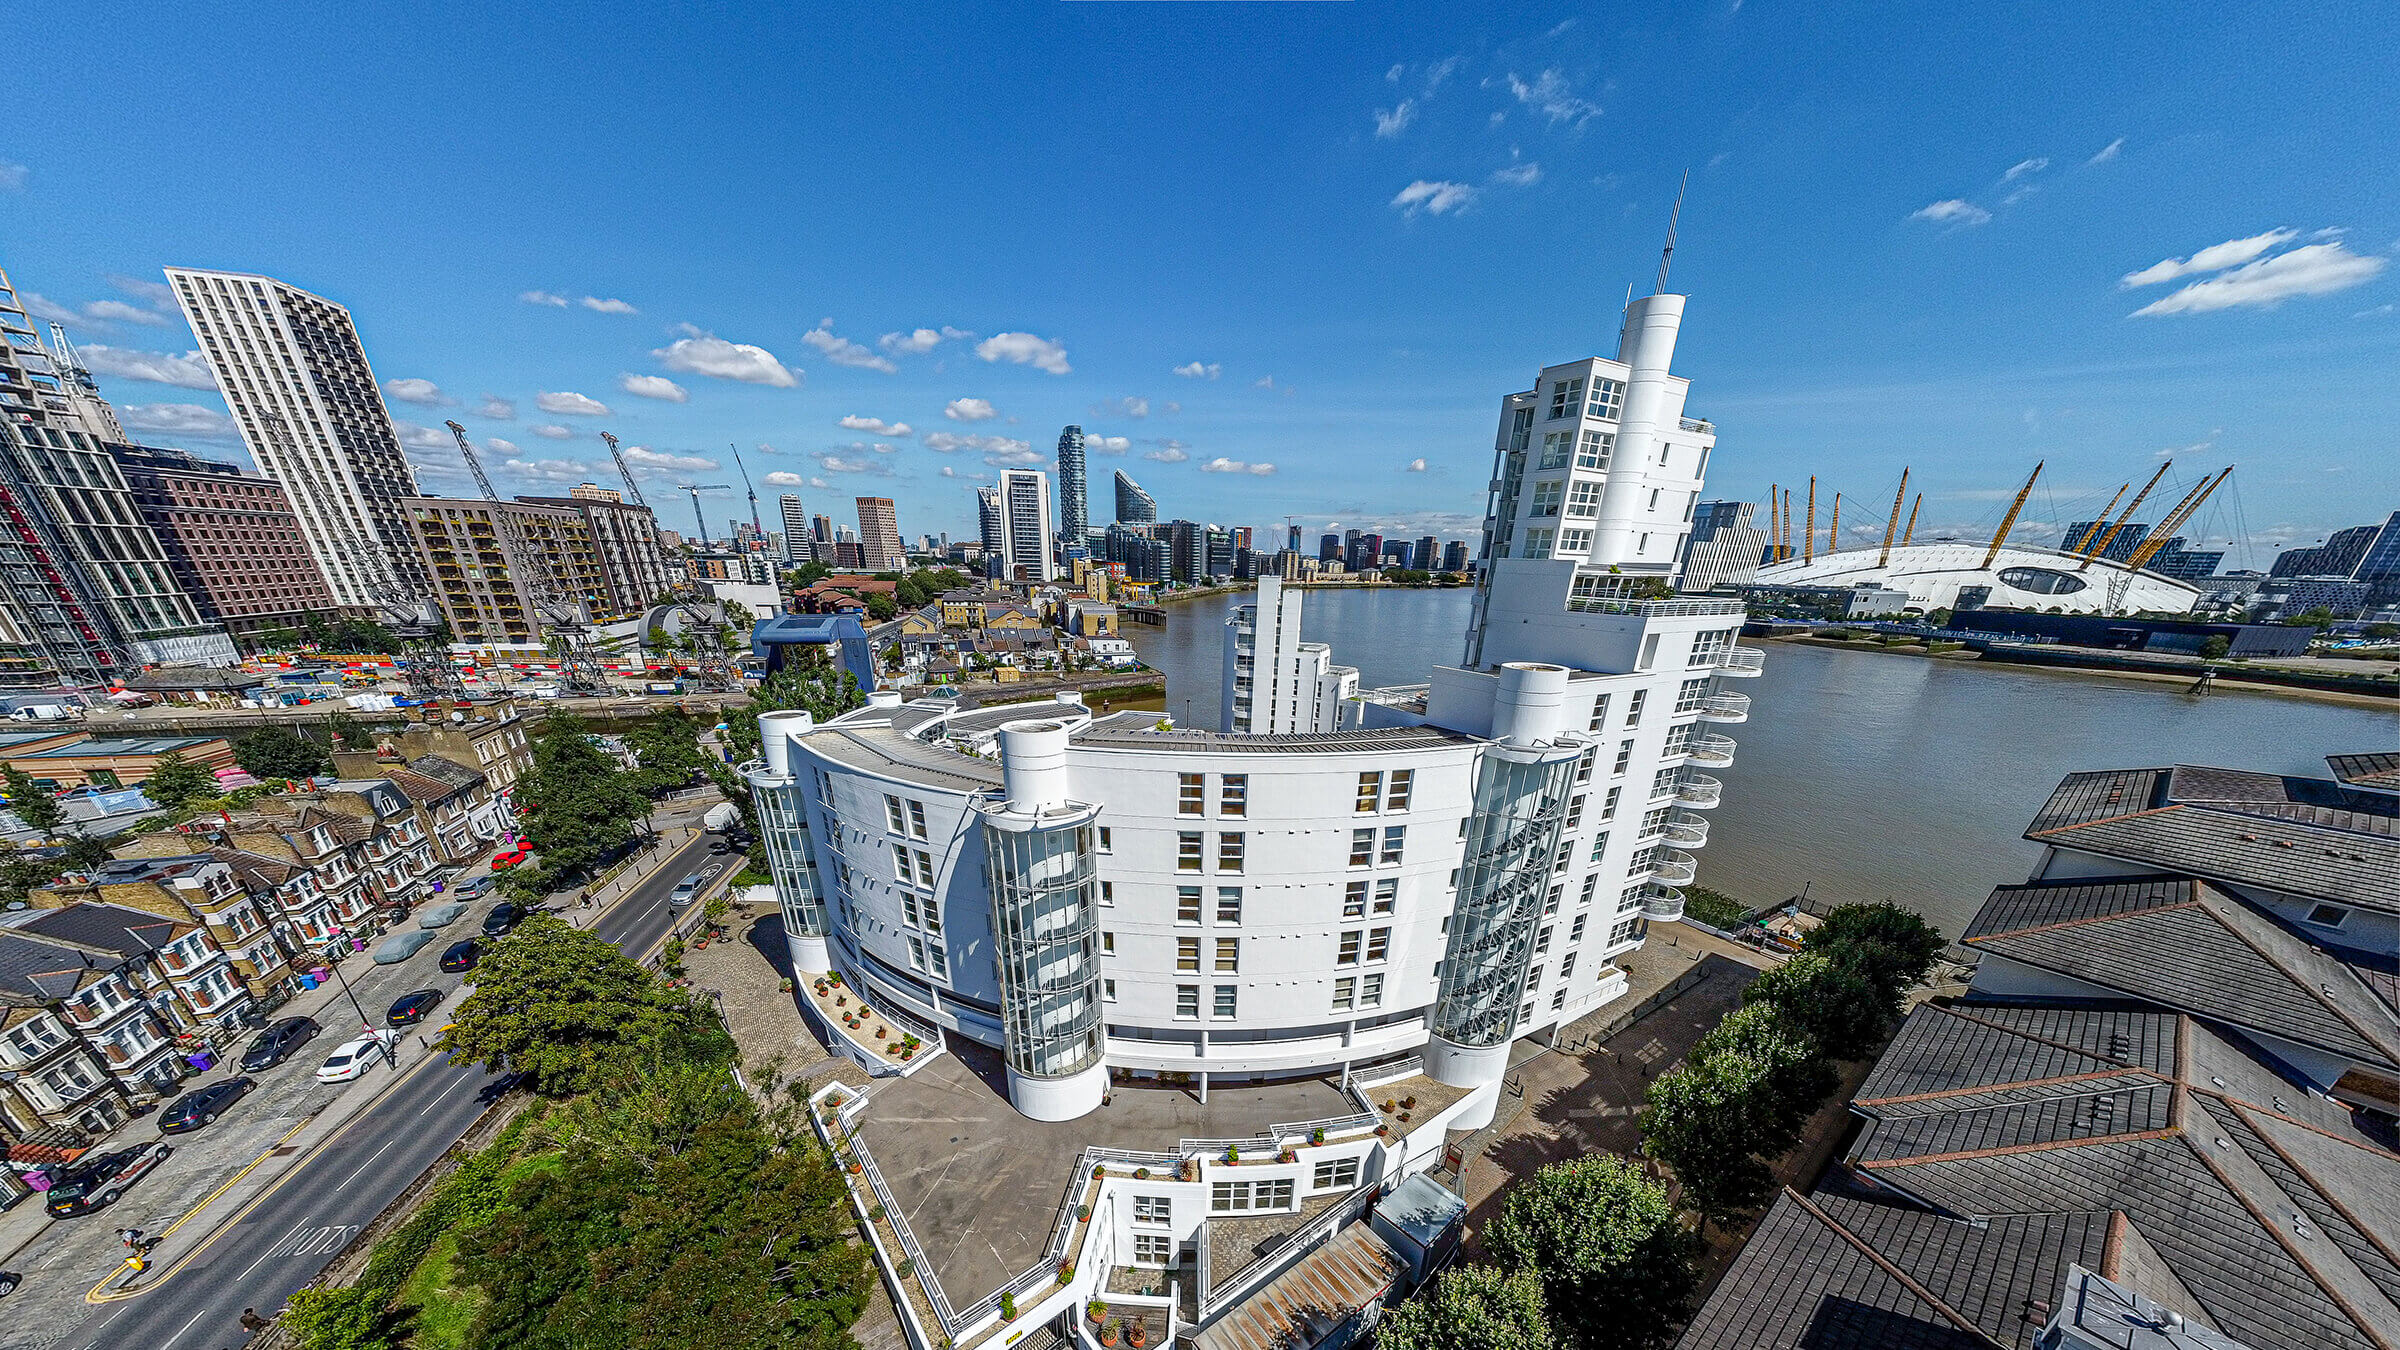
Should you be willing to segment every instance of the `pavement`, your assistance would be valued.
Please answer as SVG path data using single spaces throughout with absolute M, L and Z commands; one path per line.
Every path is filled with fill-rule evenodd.
M 403 1040 L 397 1069 L 377 1067 L 352 1084 L 318 1085 L 314 1069 L 358 1018 L 336 982 L 320 1007 L 325 1032 L 282 1065 L 254 1076 L 262 1086 L 216 1124 L 179 1138 L 175 1156 L 116 1205 L 91 1215 L 45 1223 L 9 1265 L 25 1282 L 7 1301 L 0 1350 L 195 1350 L 241 1343 L 238 1318 L 246 1307 L 272 1316 L 464 1132 L 505 1089 L 504 1077 L 436 1055 L 413 1033 Z M 740 855 L 709 855 L 707 836 L 679 829 L 657 847 L 655 862 L 580 917 L 636 958 L 649 954 L 689 908 L 669 905 L 670 890 L 687 873 Z M 444 1009 L 454 1007 L 463 977 L 435 970 L 442 941 L 400 965 L 379 968 L 356 958 L 341 966 L 363 1007 L 376 1017 L 401 991 L 445 988 Z M 116 1229 L 129 1225 L 162 1239 L 141 1282 L 128 1286 Z M 472 936 L 493 901 L 488 897 L 443 933 Z M 154 1128 L 144 1118 L 118 1134 L 146 1139 Z

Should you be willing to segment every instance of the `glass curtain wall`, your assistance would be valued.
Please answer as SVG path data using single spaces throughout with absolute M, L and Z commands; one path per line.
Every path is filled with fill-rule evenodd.
M 753 785 L 752 792 L 759 813 L 761 832 L 789 934 L 821 938 L 827 935 L 823 886 L 808 825 L 806 801 L 799 782 L 776 786 Z
M 992 898 L 1008 1062 L 1021 1075 L 1046 1078 L 1066 1077 L 1092 1067 L 1102 1054 L 1092 826 L 1085 824 L 1018 831 L 985 825 L 988 883 Z
M 1505 1043 L 1513 1028 L 1559 839 L 1575 759 L 1526 763 L 1487 753 L 1479 769 L 1473 818 L 1431 1026 L 1432 1034 L 1457 1045 L 1479 1049 Z

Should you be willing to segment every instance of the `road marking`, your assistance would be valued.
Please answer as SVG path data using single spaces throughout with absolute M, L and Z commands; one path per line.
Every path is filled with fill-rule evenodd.
M 193 1327 L 201 1317 L 207 1315 L 205 1309 L 202 1313 L 198 1313 L 173 1335 L 161 1343 L 161 1350 L 165 1345 L 170 1345 Z
M 439 1094 L 424 1108 L 418 1114 L 422 1116 L 429 1113 L 445 1099 L 448 1095 L 459 1087 L 475 1082 L 473 1078 L 461 1077 L 458 1082 L 445 1089 Z
M 344 1189 L 370 1166 L 386 1151 L 399 1140 L 389 1140 L 368 1157 L 351 1175 L 333 1189 L 337 1193 Z
M 286 1243 L 303 1231 L 305 1225 L 297 1225 L 283 1237 L 278 1240 L 241 1272 L 237 1279 L 248 1277 L 256 1267 L 277 1254 Z

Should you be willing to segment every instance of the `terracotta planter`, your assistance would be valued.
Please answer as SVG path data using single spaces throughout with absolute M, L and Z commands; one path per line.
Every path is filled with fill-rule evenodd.
M 1127 1332 L 1127 1343 L 1136 1350 L 1145 1345 L 1147 1336 L 1145 1324 L 1138 1321 L 1131 1324 Z

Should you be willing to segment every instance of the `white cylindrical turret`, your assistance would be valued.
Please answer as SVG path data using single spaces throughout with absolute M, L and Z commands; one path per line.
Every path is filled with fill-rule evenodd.
M 1069 778 L 1066 755 L 1070 733 L 1065 723 L 1056 721 L 1027 721 L 1005 724 L 998 732 L 1006 797 L 1010 812 L 1032 815 L 1065 807 L 1069 800 Z
M 885 709 L 898 708 L 903 702 L 903 696 L 899 690 L 876 690 L 867 694 L 867 705 L 872 708 Z
M 1617 438 L 1602 499 L 1590 561 L 1594 564 L 1616 564 L 1637 559 L 1635 543 L 1647 479 L 1657 462 L 1660 425 L 1669 402 L 1668 375 L 1686 299 L 1683 295 L 1659 294 L 1637 299 L 1627 306 L 1617 359 L 1630 367 Z
M 797 738 L 813 730 L 813 715 L 805 710 L 782 710 L 762 714 L 757 718 L 761 734 L 763 755 L 768 773 L 775 778 L 787 778 L 791 776 L 792 744 Z
M 1571 672 L 1563 666 L 1517 661 L 1500 667 L 1493 719 L 1493 738 L 1508 744 L 1521 746 L 1554 742 L 1562 734 L 1573 729 L 1566 711 L 1566 696 Z

